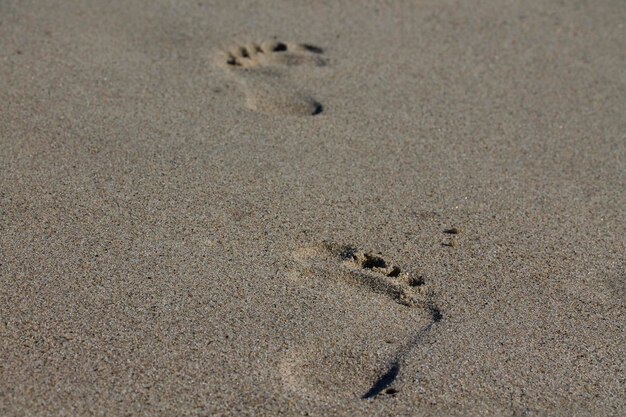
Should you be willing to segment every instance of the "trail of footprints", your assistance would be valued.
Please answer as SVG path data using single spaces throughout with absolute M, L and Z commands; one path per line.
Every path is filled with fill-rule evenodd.
M 300 116 L 317 115 L 323 111 L 323 106 L 307 90 L 302 78 L 316 67 L 326 66 L 322 48 L 308 44 L 291 43 L 279 41 L 268 42 L 256 42 L 235 46 L 219 52 L 216 57 L 218 65 L 224 69 L 240 83 L 245 94 L 247 107 L 255 111 L 272 114 Z M 293 67 L 301 67 L 300 71 L 296 73 Z
M 433 294 L 422 276 L 408 273 L 380 253 L 359 250 L 353 246 L 325 243 L 299 249 L 292 254 L 292 267 L 288 272 L 289 276 L 305 285 L 307 277 L 341 281 L 361 290 L 364 295 L 376 293 L 409 309 L 406 317 L 429 317 L 429 322 L 425 327 L 423 319 L 413 335 L 398 346 L 395 354 L 382 370 L 372 369 L 374 375 L 377 371 L 379 376 L 372 379 L 370 388 L 358 395 L 365 399 L 374 398 L 382 394 L 392 397 L 399 393 L 394 383 L 403 370 L 408 356 L 434 324 L 442 320 L 442 315 L 434 300 Z M 282 116 L 308 116 L 320 114 L 324 109 L 322 105 L 306 88 L 306 78 L 327 63 L 322 48 L 313 45 L 274 41 L 243 44 L 225 49 L 216 54 L 217 64 L 239 83 L 245 95 L 247 107 L 253 111 Z M 310 392 L 312 387 L 305 382 L 301 371 L 308 366 L 303 358 L 309 357 L 319 364 L 320 354 L 306 354 L 302 349 L 296 349 L 287 354 L 281 366 L 281 373 L 286 385 L 292 388 L 297 386 L 299 392 Z M 353 373 L 347 369 L 339 378 L 348 381 Z
M 299 249 L 293 253 L 294 266 L 288 274 L 292 279 L 302 281 L 308 278 L 321 277 L 328 279 L 341 280 L 356 288 L 386 296 L 389 300 L 411 309 L 421 309 L 431 318 L 427 326 L 417 327 L 413 336 L 401 344 L 393 358 L 389 361 L 388 366 L 380 371 L 379 376 L 373 380 L 370 389 L 360 395 L 362 399 L 371 399 L 381 395 L 395 396 L 398 392 L 393 386 L 406 358 L 435 324 L 442 320 L 443 316 L 435 302 L 434 295 L 422 276 L 407 273 L 399 266 L 388 260 L 382 253 L 361 251 L 351 246 L 339 245 L 325 242 L 319 245 Z M 294 385 L 294 377 L 292 372 L 283 371 L 283 375 Z

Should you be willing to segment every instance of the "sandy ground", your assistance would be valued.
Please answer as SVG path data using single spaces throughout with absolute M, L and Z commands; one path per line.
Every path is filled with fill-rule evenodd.
M 425 0 L 421 1 L 51 1 L 1 0 L 0 5 L 0 415 L 180 415 L 503 415 L 625 415 L 626 103 L 626 3 L 622 0 L 576 1 Z

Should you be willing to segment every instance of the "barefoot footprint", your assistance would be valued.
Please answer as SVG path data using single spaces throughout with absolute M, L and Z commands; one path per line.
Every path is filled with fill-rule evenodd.
M 294 266 L 289 272 L 288 277 L 304 284 L 306 280 L 321 277 L 331 280 L 343 281 L 356 289 L 361 289 L 364 295 L 375 293 L 386 297 L 390 300 L 407 308 L 407 320 L 422 316 L 415 329 L 396 349 L 385 366 L 374 373 L 368 388 L 358 394 L 361 399 L 370 399 L 383 394 L 387 396 L 396 396 L 399 392 L 394 384 L 402 372 L 406 359 L 436 323 L 442 320 L 442 314 L 435 304 L 433 295 L 423 277 L 406 273 L 399 266 L 392 263 L 380 253 L 360 251 L 351 246 L 343 246 L 327 243 L 315 246 L 303 248 L 293 253 Z M 305 377 L 306 368 L 325 363 L 318 353 L 307 354 L 303 351 L 292 352 L 282 366 L 281 371 L 287 387 L 292 388 L 297 387 L 298 392 L 324 391 L 323 389 L 316 390 L 302 381 Z M 329 362 L 328 369 L 345 365 Z M 312 360 L 301 359 L 312 355 Z M 340 379 L 348 379 L 344 374 Z M 322 384 L 314 382 L 322 388 Z
M 323 49 L 312 45 L 289 43 L 274 41 L 276 42 L 253 43 L 232 48 L 218 54 L 218 64 L 232 75 L 241 84 L 246 96 L 246 103 L 249 108 L 256 111 L 267 113 L 302 116 L 320 114 L 323 109 L 322 105 L 309 94 L 304 91 L 299 82 L 290 79 L 290 67 L 299 66 L 315 67 L 324 66 L 326 62 L 323 57 Z

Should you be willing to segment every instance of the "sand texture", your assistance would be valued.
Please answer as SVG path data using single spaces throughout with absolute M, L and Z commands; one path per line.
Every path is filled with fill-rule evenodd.
M 626 8 L 625 0 L 449 0 L 347 1 L 0 0 L 0 416 L 241 416 L 246 415 L 377 416 L 624 416 L 626 412 Z

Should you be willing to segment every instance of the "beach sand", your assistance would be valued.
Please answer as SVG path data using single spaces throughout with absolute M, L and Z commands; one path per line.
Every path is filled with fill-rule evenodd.
M 0 416 L 120 415 L 202 416 L 217 415 L 311 415 L 520 416 L 625 415 L 626 181 L 626 5 L 624 1 L 489 0 L 351 1 L 48 1 L 0 1 Z

